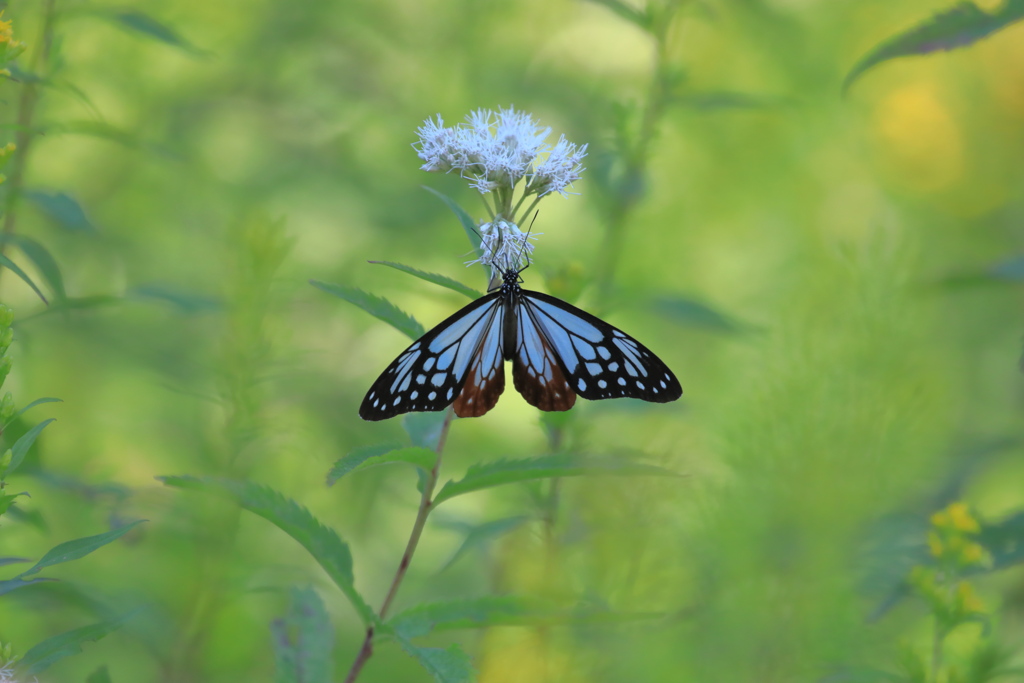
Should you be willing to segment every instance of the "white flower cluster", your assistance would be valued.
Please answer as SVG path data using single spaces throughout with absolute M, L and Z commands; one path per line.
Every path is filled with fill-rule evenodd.
M 502 189 L 512 190 L 519 181 L 526 178 L 525 195 L 535 194 L 541 196 L 554 192 L 566 194 L 565 189 L 578 179 L 584 169 L 580 163 L 586 155 L 587 145 L 578 146 L 562 137 L 553 148 L 544 142 L 551 128 L 541 128 L 530 115 L 511 108 L 497 111 L 480 109 L 469 115 L 465 123 L 446 128 L 441 116 L 426 121 L 417 131 L 419 138 L 417 145 L 418 156 L 424 161 L 422 170 L 448 172 L 456 170 L 483 194 Z
M 527 240 L 536 237 L 538 233 L 523 233 L 518 226 L 513 223 L 500 219 L 479 225 L 481 240 L 481 253 L 480 258 L 467 262 L 467 266 L 478 263 L 492 267 L 492 277 L 500 277 L 505 271 L 521 269 L 529 260 L 535 246 Z

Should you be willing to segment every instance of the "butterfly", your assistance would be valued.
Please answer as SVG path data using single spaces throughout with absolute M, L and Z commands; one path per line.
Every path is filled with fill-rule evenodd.
M 514 386 L 528 403 L 544 411 L 568 411 L 574 404 L 578 395 L 589 400 L 629 397 L 662 404 L 680 398 L 683 389 L 669 368 L 641 343 L 606 322 L 555 297 L 521 288 L 521 271 L 513 268 L 504 270 L 500 288 L 482 296 L 444 320 L 401 353 L 371 386 L 358 411 L 362 419 L 376 421 L 413 411 L 440 411 L 453 404 L 457 417 L 480 417 L 494 407 L 505 387 L 504 360 L 512 360 Z

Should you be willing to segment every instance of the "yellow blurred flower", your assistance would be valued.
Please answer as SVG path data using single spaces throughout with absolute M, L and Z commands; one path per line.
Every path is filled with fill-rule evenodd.
M 928 533 L 928 544 L 932 556 L 937 558 L 942 556 L 944 549 L 944 545 L 941 538 L 936 532 L 933 531 Z
M 957 604 L 962 614 L 979 614 L 985 611 L 984 605 L 975 593 L 971 584 L 966 581 L 960 581 L 956 588 L 956 598 Z
M 972 516 L 967 505 L 962 502 L 954 502 L 944 509 L 933 514 L 931 518 L 932 525 L 940 529 L 950 530 L 973 534 L 980 533 L 980 526 L 976 519 Z
M 951 523 L 953 528 L 962 532 L 975 534 L 980 532 L 980 526 L 970 513 L 966 504 L 961 502 L 957 502 L 952 504 L 947 508 Z
M 0 43 L 8 43 L 12 41 L 13 37 L 12 21 L 10 20 L 4 21 L 2 18 L 3 14 L 3 10 L 0 10 Z

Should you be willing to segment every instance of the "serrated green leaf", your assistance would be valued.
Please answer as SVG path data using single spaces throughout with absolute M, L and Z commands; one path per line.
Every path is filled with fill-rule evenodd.
M 22 493 L 12 494 L 0 493 L 0 515 L 7 513 L 11 506 L 19 496 L 28 496 L 28 492 L 20 492 Z
M 35 406 L 46 403 L 59 402 L 63 402 L 62 399 L 49 397 L 43 397 L 45 398 L 40 398 L 33 401 L 18 411 L 8 422 L 3 425 L 2 429 L 6 430 L 8 426 L 14 422 L 20 416 Z
M 481 258 L 482 254 L 480 243 L 480 236 L 475 222 L 468 213 L 459 206 L 457 202 L 442 193 L 427 186 L 422 186 L 423 188 L 437 197 L 448 206 L 451 211 L 456 215 L 470 243 L 476 258 Z
M 327 477 L 328 486 L 332 485 L 343 476 L 350 473 L 382 465 L 400 463 L 411 464 L 424 471 L 429 472 L 433 467 L 438 455 L 434 451 L 420 447 L 402 447 L 394 445 L 379 445 L 358 449 L 338 460 L 332 468 Z
M 496 520 L 474 526 L 469 530 L 460 546 L 440 571 L 445 571 L 464 555 L 472 550 L 483 546 L 501 536 L 518 528 L 531 518 L 524 516 L 515 516 Z
M 550 478 L 601 474 L 623 476 L 681 476 L 671 471 L 660 467 L 609 457 L 584 457 L 567 454 L 557 454 L 532 459 L 516 460 L 504 460 L 470 467 L 464 478 L 458 481 L 449 480 L 433 500 L 435 505 L 458 495 L 506 484 Z
M 928 20 L 881 43 L 859 60 L 844 79 L 843 90 L 847 90 L 853 82 L 871 68 L 883 62 L 900 57 L 926 54 L 938 51 L 947 51 L 970 45 L 993 33 L 1002 29 L 1024 17 L 1024 0 L 1008 0 L 999 11 L 989 13 L 971 2 L 962 2 L 951 8 L 937 14 Z
M 444 428 L 445 421 L 449 418 L 451 407 L 446 411 L 413 413 L 408 413 L 402 417 L 402 425 L 404 430 L 410 438 L 411 442 L 415 445 L 432 450 L 436 448 Z
M 700 328 L 726 333 L 740 333 L 747 328 L 709 306 L 690 298 L 679 296 L 664 296 L 653 299 L 653 307 L 656 312 L 668 320 L 684 326 Z
M 113 530 L 93 536 L 77 539 L 59 544 L 50 550 L 30 569 L 18 575 L 18 578 L 32 575 L 47 567 L 79 559 L 112 542 L 146 520 L 137 520 Z
M 81 206 L 76 200 L 63 192 L 51 193 L 27 190 L 23 194 L 25 198 L 31 201 L 44 213 L 59 225 L 71 231 L 96 233 L 97 229 L 88 218 Z
M 59 266 L 54 258 L 42 244 L 30 238 L 19 235 L 0 235 L 0 243 L 12 244 L 18 247 L 29 261 L 31 261 L 55 294 L 58 299 L 62 299 L 66 297 L 63 279 Z
M 470 660 L 458 645 L 453 645 L 446 649 L 434 648 L 424 648 L 415 645 L 405 638 L 397 636 L 396 639 L 404 650 L 418 661 L 433 677 L 436 683 L 471 683 L 474 673 Z
M 166 476 L 156 478 L 169 486 L 211 494 L 232 500 L 241 507 L 268 520 L 303 546 L 313 557 L 345 595 L 366 624 L 375 623 L 378 618 L 355 588 L 351 553 L 347 544 L 331 529 L 325 526 L 305 508 L 270 488 L 250 483 L 209 477 Z
M 348 301 L 381 320 L 391 325 L 414 340 L 422 336 L 424 332 L 423 326 L 410 315 L 402 311 L 388 300 L 368 293 L 356 288 L 310 280 L 310 284 L 323 291 Z
M 86 678 L 86 683 L 112 683 L 109 673 L 107 665 L 101 665 Z
M 17 589 L 37 583 L 42 582 L 55 581 L 55 579 L 42 577 L 28 580 L 17 579 L 19 578 L 0 581 L 0 595 L 3 595 Z
M 59 660 L 82 651 L 81 645 L 88 641 L 97 641 L 119 628 L 136 613 L 132 612 L 117 618 L 72 630 L 45 640 L 29 650 L 19 662 L 19 667 L 27 667 L 27 675 L 37 675 Z
M 518 596 L 488 596 L 478 598 L 444 601 L 419 605 L 395 615 L 387 622 L 401 638 L 412 638 L 424 636 L 436 630 L 475 628 L 496 625 L 525 625 L 566 615 L 568 611 L 546 601 Z
M 275 683 L 330 683 L 333 678 L 333 629 L 322 601 L 312 588 L 292 588 L 290 608 L 285 618 L 275 620 L 271 625 L 275 655 Z
M 56 420 L 54 418 L 50 418 L 36 425 L 18 439 L 11 448 L 12 454 L 12 458 L 7 470 L 8 475 L 13 474 L 21 464 L 25 456 L 44 428 Z
M 49 304 L 48 300 L 39 288 L 25 272 L 15 263 L 5 255 L 0 254 L 0 266 L 6 267 L 20 277 L 36 294 L 45 304 Z
M 396 269 L 428 282 L 450 289 L 466 296 L 471 299 L 475 299 L 481 297 L 482 293 L 455 280 L 439 274 L 425 272 L 405 265 L 389 261 L 368 261 L 368 263 L 388 266 Z

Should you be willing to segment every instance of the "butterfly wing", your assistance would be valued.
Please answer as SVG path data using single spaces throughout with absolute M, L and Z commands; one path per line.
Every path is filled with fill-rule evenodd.
M 557 352 L 549 340 L 548 336 L 538 322 L 537 317 L 520 296 L 516 324 L 516 346 L 513 357 L 513 378 L 515 387 L 528 403 L 541 410 L 550 411 L 567 411 L 575 404 L 576 394 L 569 385 Z
M 542 293 L 522 290 L 519 300 L 519 331 L 531 332 L 538 341 L 519 340 L 519 357 L 525 368 L 522 372 L 531 378 L 520 381 L 517 377 L 516 386 L 530 403 L 544 410 L 565 410 L 572 406 L 575 397 L 564 399 L 565 388 L 589 400 L 628 397 L 661 403 L 674 401 L 682 395 L 681 386 L 671 370 L 654 354 L 639 342 L 615 327 L 584 311 L 554 297 Z M 553 361 L 559 371 L 538 372 L 546 361 Z M 532 395 L 543 394 L 547 399 L 532 400 L 521 387 L 521 382 Z M 541 404 L 546 402 L 558 407 L 546 408 Z
M 456 413 L 461 417 L 482 415 L 496 403 L 504 387 L 501 347 L 501 333 L 505 310 L 498 291 L 472 302 L 439 324 L 411 345 L 390 364 L 370 388 L 359 409 L 362 419 L 377 421 L 412 411 L 441 411 L 454 402 Z

